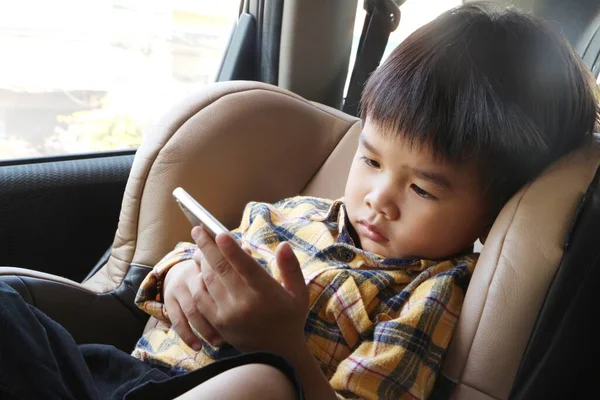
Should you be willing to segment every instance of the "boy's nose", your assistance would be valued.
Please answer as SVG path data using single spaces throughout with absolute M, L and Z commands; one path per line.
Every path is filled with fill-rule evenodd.
M 372 191 L 365 196 L 365 203 L 367 206 L 378 214 L 380 214 L 387 220 L 397 220 L 400 216 L 400 210 L 396 203 L 391 200 L 387 194 L 381 191 Z

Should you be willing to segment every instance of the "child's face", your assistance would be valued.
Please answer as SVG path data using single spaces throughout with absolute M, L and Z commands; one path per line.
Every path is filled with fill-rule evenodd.
M 345 191 L 345 202 L 350 222 L 357 233 L 362 249 L 387 257 L 419 257 L 427 259 L 443 259 L 457 254 L 469 248 L 490 224 L 489 205 L 477 173 L 475 162 L 467 162 L 461 165 L 446 164 L 434 158 L 428 149 L 408 145 L 401 137 L 384 136 L 378 132 L 378 128 L 367 119 L 351 169 Z

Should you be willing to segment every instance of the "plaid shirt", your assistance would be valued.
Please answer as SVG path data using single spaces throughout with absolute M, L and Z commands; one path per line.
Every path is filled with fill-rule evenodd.
M 288 241 L 299 259 L 310 295 L 310 308 L 305 327 L 305 337 L 309 347 L 339 398 L 389 399 L 408 398 L 426 398 L 431 391 L 454 330 L 466 287 L 476 260 L 476 255 L 468 255 L 441 262 L 418 259 L 383 258 L 357 248 L 352 239 L 342 202 L 309 197 L 295 197 L 283 200 L 273 205 L 253 202 L 246 207 L 240 227 L 232 232 L 237 239 L 251 248 L 253 257 L 279 281 L 275 260 L 275 250 L 280 241 Z M 192 371 L 216 360 L 236 354 L 237 350 L 228 344 L 215 349 L 204 341 L 201 352 L 192 351 L 169 327 L 169 320 L 161 298 L 161 287 L 166 273 L 174 264 L 192 257 L 195 246 L 188 243 L 181 243 L 158 263 L 144 281 L 137 295 L 136 304 L 165 324 L 148 332 L 139 341 L 133 353 L 135 357 L 154 364 L 165 365 L 179 371 Z

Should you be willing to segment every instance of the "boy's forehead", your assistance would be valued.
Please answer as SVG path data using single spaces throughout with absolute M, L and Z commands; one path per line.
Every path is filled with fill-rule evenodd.
M 409 140 L 408 135 L 404 135 L 393 127 L 387 126 L 373 122 L 368 119 L 364 125 L 361 133 L 359 137 L 359 143 L 368 147 L 374 147 L 382 150 L 409 150 L 413 153 L 417 154 L 421 157 L 428 159 L 431 163 L 443 165 L 449 164 L 441 155 L 434 152 L 432 146 L 427 143 L 415 140 Z
M 434 171 L 445 173 L 453 182 L 456 186 L 479 184 L 480 180 L 479 164 L 475 157 L 459 162 L 451 162 L 444 158 L 442 154 L 435 152 L 430 144 L 417 141 L 412 141 L 392 127 L 387 127 L 372 121 L 368 117 L 364 124 L 363 129 L 359 137 L 359 143 L 364 147 L 370 148 L 376 153 L 385 153 L 391 156 L 401 155 L 402 158 L 409 152 L 414 163 L 419 164 L 414 166 L 433 168 Z M 408 162 L 408 160 L 398 159 L 400 163 Z

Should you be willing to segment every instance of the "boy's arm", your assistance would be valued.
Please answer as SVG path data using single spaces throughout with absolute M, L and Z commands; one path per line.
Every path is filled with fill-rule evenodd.
M 416 288 L 396 319 L 378 322 L 372 327 L 371 334 L 362 341 L 347 358 L 340 363 L 330 381 L 339 398 L 390 399 L 426 399 L 431 392 L 441 366 L 444 355 L 452 336 L 464 297 L 463 289 L 456 283 L 456 276 L 464 273 L 454 274 L 450 271 L 426 280 Z
M 170 321 L 164 305 L 163 294 L 163 286 L 166 275 L 170 269 L 179 263 L 193 258 L 196 247 L 195 243 L 179 242 L 175 248 L 161 259 L 148 274 L 142 282 L 135 298 L 135 304 L 141 309 L 162 322 L 170 326 Z

